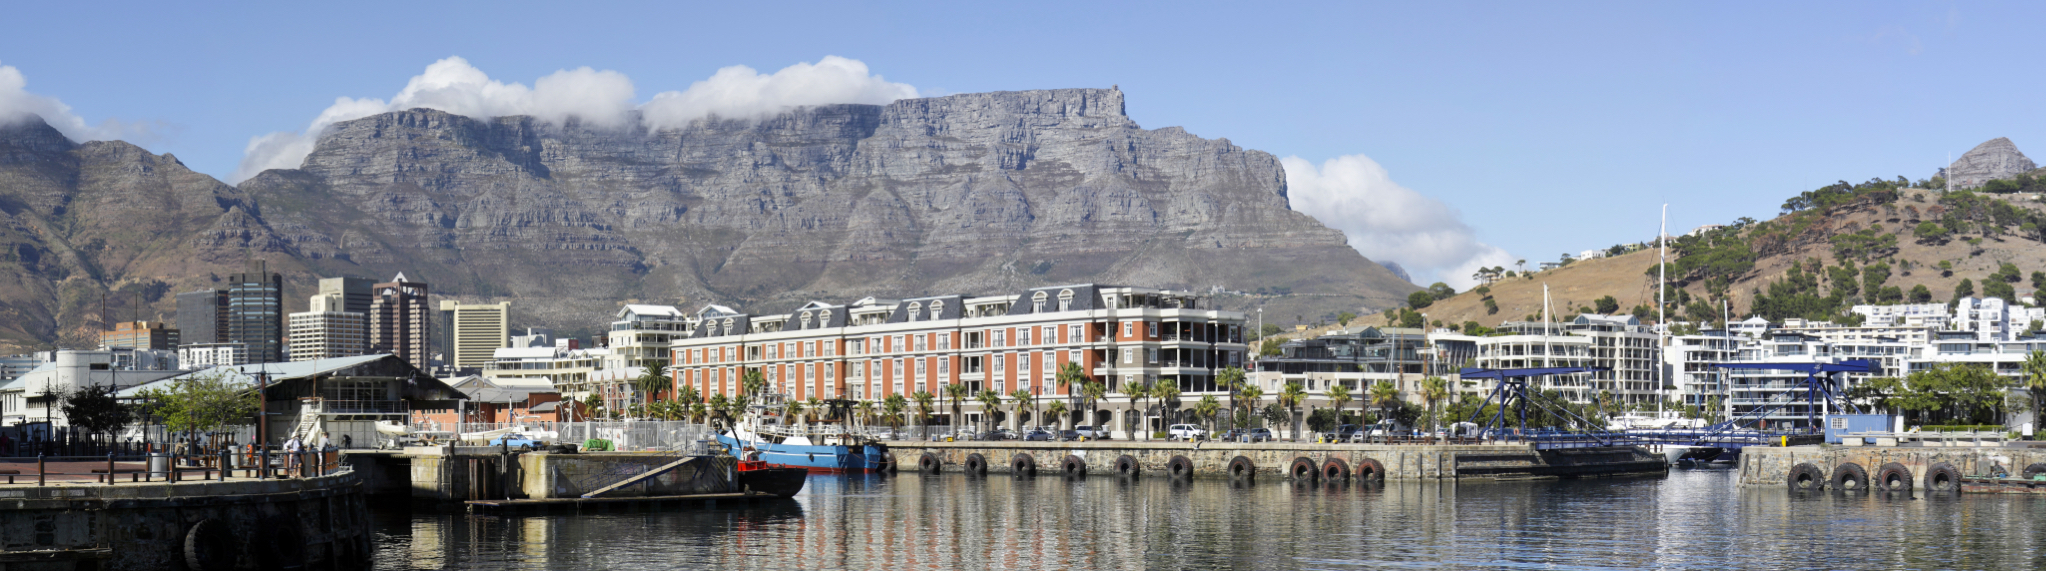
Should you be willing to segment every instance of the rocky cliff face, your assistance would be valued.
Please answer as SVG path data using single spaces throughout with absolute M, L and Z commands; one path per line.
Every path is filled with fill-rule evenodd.
M 1953 189 L 1977 188 L 1990 180 L 2009 178 L 2036 168 L 2034 162 L 2021 153 L 2008 138 L 1999 137 L 1982 143 L 1957 159 L 1948 170 Z
M 477 119 L 426 109 L 382 114 L 332 126 L 298 170 L 271 170 L 232 188 L 122 142 L 73 145 L 45 128 L 0 130 L 0 194 L 15 225 L 31 229 L 0 237 L 32 245 L 37 265 L 0 265 L 0 274 L 20 279 L 22 292 L 82 278 L 42 267 L 83 242 L 110 245 L 79 262 L 99 269 L 79 289 L 196 290 L 250 259 L 267 260 L 293 284 L 287 304 L 300 307 L 316 276 L 386 277 L 398 271 L 462 299 L 513 300 L 519 323 L 585 332 L 601 326 L 620 302 L 735 304 L 756 311 L 784 310 L 809 299 L 1005 292 L 1048 283 L 1085 281 L 1201 290 L 1288 287 L 1294 294 L 1271 300 L 1219 295 L 1218 303 L 1313 317 L 1342 309 L 1395 305 L 1414 287 L 1347 247 L 1341 234 L 1288 207 L 1284 173 L 1274 156 L 1173 129 L 1143 130 L 1125 115 L 1119 90 L 1073 89 L 959 95 L 874 105 L 809 106 L 758 120 L 707 119 L 677 130 L 602 129 L 516 117 Z M 47 340 L 76 308 L 59 303 L 28 336 Z M 37 234 L 37 223 L 59 224 L 66 232 Z M 142 297 L 162 314 L 170 299 Z M 22 299 L 62 297 L 43 291 Z

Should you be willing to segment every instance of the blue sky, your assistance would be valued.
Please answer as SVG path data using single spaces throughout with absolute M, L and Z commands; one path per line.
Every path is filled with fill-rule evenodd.
M 858 7 L 839 3 L 600 4 L 364 3 L 79 7 L 45 3 L 14 7 L 0 46 L 0 65 L 16 68 L 32 94 L 60 100 L 88 124 L 117 119 L 150 150 L 173 153 L 197 170 L 228 179 L 253 136 L 303 129 L 339 96 L 390 99 L 429 64 L 456 55 L 499 82 L 530 84 L 560 70 L 586 66 L 629 76 L 638 100 L 688 87 L 727 66 L 746 65 L 765 73 L 832 55 L 863 62 L 872 73 L 926 95 L 1033 88 L 1122 86 L 1132 118 L 1147 128 L 1175 126 L 1288 158 L 1296 193 L 1317 192 L 1313 213 L 1349 233 L 1369 256 L 1399 260 L 1426 282 L 1492 259 L 1536 259 L 1653 236 L 1658 205 L 1669 202 L 1673 231 L 1745 216 L 1767 218 L 1788 195 L 1840 179 L 1927 177 L 1951 155 L 1999 135 L 2042 154 L 2037 28 L 2046 9 L 2023 3 L 1242 3 L 892 3 Z

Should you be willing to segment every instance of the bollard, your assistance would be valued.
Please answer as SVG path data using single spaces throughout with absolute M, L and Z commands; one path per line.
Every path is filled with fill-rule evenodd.
M 106 484 L 111 485 L 115 484 L 115 457 L 114 453 L 110 452 L 107 455 L 107 463 Z
M 257 479 L 269 479 L 270 471 L 269 451 L 266 446 L 258 450 L 259 462 L 257 466 Z
M 38 486 L 42 486 L 46 485 L 46 469 L 45 456 L 42 454 L 38 454 L 37 458 L 38 462 L 38 478 L 37 482 Z
M 230 474 L 232 453 L 230 448 L 223 448 L 220 453 L 219 464 L 222 482 L 227 480 Z

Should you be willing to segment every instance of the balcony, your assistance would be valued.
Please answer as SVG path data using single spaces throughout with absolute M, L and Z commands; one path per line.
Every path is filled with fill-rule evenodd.
M 406 414 L 409 410 L 409 402 L 401 400 L 323 400 L 319 411 L 326 414 Z

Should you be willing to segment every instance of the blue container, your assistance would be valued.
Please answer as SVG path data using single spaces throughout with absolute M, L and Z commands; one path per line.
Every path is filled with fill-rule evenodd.
M 1825 431 L 1825 442 L 1832 444 L 1841 444 L 1846 434 L 1858 432 L 1886 432 L 1893 429 L 1894 415 L 1860 414 L 1836 414 L 1827 416 L 1824 421 Z

